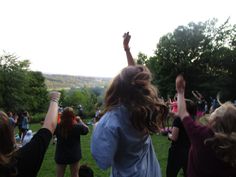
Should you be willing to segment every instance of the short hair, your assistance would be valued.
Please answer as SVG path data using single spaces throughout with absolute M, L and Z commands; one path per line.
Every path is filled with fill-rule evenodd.
M 79 169 L 79 177 L 94 177 L 94 175 L 93 171 L 89 166 L 84 164 L 85 165 L 81 165 Z

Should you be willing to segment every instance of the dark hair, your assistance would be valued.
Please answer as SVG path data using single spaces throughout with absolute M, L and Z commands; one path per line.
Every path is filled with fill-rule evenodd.
M 131 120 L 132 124 L 137 130 L 147 132 L 153 132 L 155 133 L 159 131 L 160 126 L 162 126 L 165 119 L 168 113 L 168 109 L 164 102 L 158 96 L 158 91 L 151 83 L 152 78 L 150 72 L 147 67 L 140 65 L 136 65 L 134 66 L 129 66 L 124 68 L 113 80 L 105 95 L 105 112 L 109 111 L 115 106 L 122 104 L 128 109 L 131 114 Z
M 61 136 L 66 139 L 73 126 L 75 118 L 75 116 L 73 108 L 69 107 L 66 107 L 63 111 L 61 117 L 60 128 Z
M 14 157 L 15 150 L 15 146 L 14 133 L 12 128 L 9 123 L 7 115 L 2 111 L 0 111 L 0 176 L 2 176 L 11 177 L 16 176 L 17 172 L 16 165 L 16 160 Z
M 81 165 L 79 169 L 79 177 L 94 177 L 94 174 L 92 169 L 87 165 Z
M 195 119 L 195 118 L 197 111 L 197 107 L 196 103 L 189 99 L 185 99 L 186 103 L 186 108 L 188 112 L 193 119 Z

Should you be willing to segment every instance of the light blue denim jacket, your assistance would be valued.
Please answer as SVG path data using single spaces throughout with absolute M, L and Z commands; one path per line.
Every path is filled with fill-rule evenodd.
M 94 131 L 92 136 L 91 149 L 92 154 L 98 166 L 102 169 L 106 169 L 112 167 L 111 177 L 161 177 L 161 173 L 159 164 L 153 147 L 152 142 L 150 135 L 145 135 L 136 130 L 131 124 L 129 113 L 127 109 L 123 106 L 117 106 L 112 110 L 104 115 L 98 123 Z

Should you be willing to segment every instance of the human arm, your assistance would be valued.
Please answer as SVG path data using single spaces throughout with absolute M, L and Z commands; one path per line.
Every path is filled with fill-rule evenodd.
M 42 127 L 47 129 L 53 134 L 56 128 L 57 123 L 58 109 L 58 103 L 60 96 L 60 92 L 57 92 L 53 91 L 55 92 L 50 92 L 49 97 L 50 95 L 50 103 L 47 114 L 46 115 L 43 125 L 44 126 Z
M 173 141 L 177 141 L 179 134 L 179 128 L 175 127 L 172 128 L 172 133 L 170 133 L 168 134 L 168 138 Z
M 123 39 L 123 46 L 126 53 L 128 65 L 130 66 L 131 65 L 135 65 L 135 64 L 134 60 L 130 51 L 129 42 L 131 37 L 129 33 L 129 32 L 125 33 L 124 32 Z
M 89 132 L 89 128 L 82 120 L 78 115 L 77 119 L 78 117 L 80 129 L 80 133 L 81 135 L 85 135 Z
M 199 94 L 200 93 L 196 91 L 192 91 L 193 96 L 198 100 L 200 100 L 201 99 Z
M 176 85 L 177 97 L 178 113 L 177 113 L 178 115 L 181 119 L 182 121 L 185 117 L 189 116 L 189 113 L 187 112 L 185 98 L 184 94 L 185 90 L 185 81 L 182 75 L 178 75 L 176 78 Z
M 178 75 L 176 79 L 176 87 L 177 95 L 178 111 L 178 115 L 182 121 L 185 129 L 187 133 L 192 144 L 204 143 L 203 142 L 203 141 L 211 132 L 209 128 L 205 126 L 202 126 L 193 120 L 190 116 L 186 109 L 185 96 L 184 98 L 185 86 L 185 81 L 182 75 Z
M 91 153 L 97 164 L 100 168 L 104 170 L 110 167 L 113 163 L 114 159 L 118 146 L 119 142 L 119 138 L 116 126 L 111 126 L 111 122 L 108 122 L 115 119 L 108 119 L 109 117 L 114 118 L 112 113 L 106 113 L 102 119 L 98 122 L 97 123 L 92 135 L 91 146 Z

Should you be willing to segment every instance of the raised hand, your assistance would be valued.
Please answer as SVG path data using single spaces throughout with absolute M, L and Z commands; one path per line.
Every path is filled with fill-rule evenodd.
M 45 128 L 51 131 L 52 135 L 53 134 L 56 128 L 57 123 L 58 109 L 58 102 L 60 98 L 60 92 L 54 91 L 53 91 L 49 93 L 50 103 L 47 114 L 46 115 L 43 125 L 43 128 Z
M 124 50 L 129 50 L 130 48 L 129 47 L 129 43 L 131 36 L 129 33 L 130 32 L 126 32 L 125 34 L 124 32 L 123 39 L 123 44 Z
M 134 60 L 130 51 L 129 42 L 131 37 L 129 33 L 130 32 L 126 32 L 125 34 L 124 32 L 123 39 L 123 46 L 126 53 L 127 61 L 129 66 L 131 65 L 135 65 L 135 64 Z
M 176 78 L 176 85 L 177 97 L 178 111 L 177 115 L 181 118 L 182 121 L 185 117 L 189 116 L 189 114 L 186 109 L 185 96 L 184 98 L 185 85 L 185 81 L 182 75 L 178 75 Z
M 176 89 L 177 93 L 184 93 L 185 89 L 185 81 L 182 75 L 178 75 L 176 78 Z

